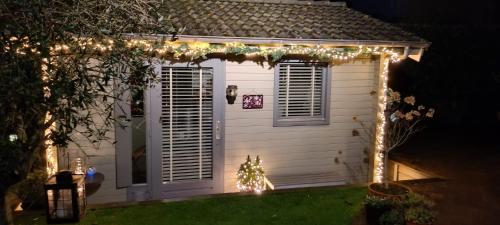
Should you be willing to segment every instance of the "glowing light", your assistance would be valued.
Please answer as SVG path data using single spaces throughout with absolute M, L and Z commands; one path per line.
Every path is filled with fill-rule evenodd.
M 50 139 L 46 139 L 45 143 L 46 149 L 46 156 L 47 172 L 48 176 L 54 175 L 58 170 L 58 162 L 57 149 L 54 145 L 53 147 L 53 143 Z M 45 136 L 48 137 L 52 131 L 52 129 L 55 129 L 55 123 L 52 123 L 50 127 L 51 128 L 46 129 L 45 132 Z M 47 114 L 46 122 L 50 121 L 51 117 L 50 114 Z
M 18 140 L 18 135 L 16 134 L 10 134 L 9 136 L 9 140 L 10 142 L 14 142 Z
M 258 156 L 254 162 L 251 161 L 250 156 L 248 156 L 246 162 L 241 165 L 238 171 L 237 176 L 237 187 L 239 191 L 246 192 L 253 192 L 257 194 L 261 194 L 265 189 L 265 183 L 266 185 L 264 173 L 262 166 L 262 162 Z
M 383 181 L 384 173 L 384 153 L 385 147 L 384 143 L 386 124 L 386 119 L 385 112 L 387 105 L 388 78 L 390 58 L 382 55 L 380 60 L 383 60 L 383 66 L 382 71 L 379 76 L 379 82 L 382 82 L 379 86 L 378 97 L 378 103 L 377 120 L 375 138 L 374 166 L 373 182 L 380 183 Z
M 190 43 L 190 47 L 201 49 L 205 48 L 209 48 L 210 46 L 210 44 L 205 42 L 195 42 L 191 44 Z
M 156 56 L 166 56 L 173 55 L 176 59 L 184 55 L 193 59 L 205 58 L 207 54 L 216 53 L 243 55 L 247 57 L 253 57 L 258 56 L 266 58 L 270 55 L 275 62 L 285 55 L 305 55 L 323 60 L 338 61 L 349 61 L 364 55 L 380 55 L 384 54 L 389 56 L 392 62 L 396 62 L 400 60 L 399 54 L 391 48 L 375 46 L 373 47 L 366 47 L 362 46 L 354 47 L 331 46 L 327 47 L 319 45 L 314 46 L 300 45 L 277 45 L 273 46 L 265 45 L 246 45 L 242 43 L 233 42 L 221 44 L 213 44 L 205 42 L 180 42 L 134 39 L 124 40 L 126 48 L 133 49 L 140 49 L 144 53 Z M 72 41 L 82 49 L 89 49 L 98 53 L 105 53 L 114 49 L 115 41 L 108 39 L 104 39 L 100 41 L 89 38 L 76 38 Z M 34 46 L 30 46 L 27 36 L 21 40 L 15 37 L 8 39 L 12 42 L 18 42 L 22 41 L 22 47 L 16 49 L 17 54 L 26 54 L 30 52 L 40 54 L 36 48 L 40 44 L 38 43 Z M 61 53 L 66 54 L 71 53 L 72 48 L 67 44 L 57 44 L 49 48 L 51 56 L 56 56 Z M 11 47 L 6 45 L 3 51 L 8 51 Z
M 50 176 L 55 174 L 58 170 L 58 161 L 57 150 L 55 146 L 53 146 L 53 142 L 49 138 L 52 131 L 55 127 L 55 123 L 53 121 L 48 129 L 46 129 L 44 133 L 46 138 L 45 143 L 45 147 L 46 165 L 47 175 Z M 41 67 L 42 77 L 43 82 L 49 82 L 48 69 L 47 65 L 49 62 L 47 58 L 43 58 Z M 47 97 L 51 95 L 50 90 L 47 86 L 44 89 L 44 95 Z M 45 119 L 45 123 L 51 122 L 52 116 L 48 112 Z

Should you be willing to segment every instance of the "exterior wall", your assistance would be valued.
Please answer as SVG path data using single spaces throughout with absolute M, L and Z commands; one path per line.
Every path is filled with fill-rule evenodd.
M 226 85 L 238 85 L 238 96 L 234 105 L 226 105 L 225 118 L 226 122 L 225 137 L 225 179 L 224 192 L 236 192 L 236 173 L 241 163 L 245 161 L 247 154 L 254 158 L 257 154 L 263 159 L 265 172 L 272 175 L 302 174 L 328 172 L 334 172 L 340 175 L 347 182 L 367 182 L 367 163 L 368 152 L 363 152 L 372 145 L 368 142 L 363 142 L 361 137 L 352 134 L 354 128 L 359 129 L 363 139 L 367 139 L 358 122 L 353 121 L 352 116 L 356 116 L 367 124 L 371 124 L 374 120 L 376 98 L 370 95 L 374 88 L 378 62 L 357 62 L 332 67 L 330 118 L 330 125 L 282 127 L 273 127 L 273 103 L 274 69 L 267 65 L 261 66 L 247 61 L 242 63 L 226 62 Z M 264 109 L 243 110 L 241 101 L 244 94 L 264 94 Z
M 389 180 L 396 181 L 410 180 L 421 179 L 435 178 L 438 177 L 438 176 L 413 168 L 409 165 L 391 160 L 389 162 L 388 168 Z
M 73 140 L 77 140 L 78 145 L 71 143 L 66 150 L 67 155 L 58 157 L 61 165 L 60 169 L 71 168 L 66 166 L 71 163 L 71 160 L 77 157 L 82 157 L 85 161 L 86 165 L 91 166 L 95 166 L 98 172 L 103 173 L 105 178 L 101 186 L 97 192 L 87 198 L 88 204 L 94 204 L 114 202 L 121 202 L 126 201 L 126 189 L 116 189 L 116 175 L 115 152 L 115 145 L 113 144 L 115 137 L 114 129 L 112 127 L 107 135 L 108 135 L 109 140 L 103 141 L 101 143 L 95 144 L 90 143 L 85 137 L 79 134 L 74 134 Z
M 238 85 L 238 97 L 233 105 L 226 104 L 225 119 L 225 157 L 224 192 L 236 192 L 236 173 L 240 164 L 244 162 L 248 154 L 254 157 L 258 154 L 263 159 L 265 172 L 271 175 L 304 174 L 326 172 L 334 172 L 338 174 L 347 182 L 367 182 L 367 158 L 369 154 L 365 151 L 371 147 L 366 136 L 358 123 L 353 121 L 351 117 L 356 116 L 367 124 L 373 124 L 376 106 L 375 97 L 369 94 L 377 87 L 376 79 L 379 64 L 377 61 L 371 62 L 359 62 L 333 66 L 330 103 L 330 125 L 313 126 L 273 127 L 273 103 L 274 69 L 267 65 L 261 66 L 253 62 L 247 61 L 242 63 L 226 62 L 226 85 Z M 109 132 L 110 140 L 103 142 L 96 146 L 88 142 L 83 136 L 75 135 L 78 145 L 71 144 L 66 151 L 67 155 L 60 156 L 61 169 L 75 157 L 82 157 L 86 160 L 86 164 L 96 166 L 98 172 L 104 173 L 105 179 L 100 189 L 93 195 L 88 198 L 88 203 L 93 204 L 126 201 L 127 189 L 116 189 L 116 174 L 114 132 Z M 264 94 L 264 109 L 242 110 L 242 94 Z M 356 128 L 360 130 L 361 136 L 353 136 L 352 131 Z

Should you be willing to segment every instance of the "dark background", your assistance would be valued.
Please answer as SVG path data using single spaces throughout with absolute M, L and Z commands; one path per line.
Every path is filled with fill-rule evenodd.
M 418 102 L 436 108 L 436 118 L 432 124 L 433 128 L 455 128 L 466 127 L 483 128 L 500 127 L 500 31 L 498 21 L 500 21 L 499 3 L 495 1 L 408 0 L 347 0 L 349 7 L 394 24 L 416 34 L 432 43 L 431 47 L 425 51 L 421 62 L 415 62 L 409 59 L 391 66 L 390 85 L 393 89 L 401 91 L 403 95 L 415 95 Z
M 500 58 L 500 17 L 499 2 L 494 1 L 408 0 L 348 0 L 348 6 L 397 25 L 426 39 L 432 43 L 431 47 L 425 52 L 420 63 L 408 60 L 392 66 L 390 76 L 390 86 L 407 94 L 416 94 L 417 100 L 436 108 L 436 118 L 426 130 L 414 136 L 398 151 L 392 153 L 390 157 L 397 161 L 409 163 L 415 168 L 444 176 L 447 181 L 420 185 L 420 192 L 432 197 L 437 203 L 438 218 L 435 224 L 448 225 L 460 224 L 467 225 L 499 225 L 498 214 L 500 210 Z M 413 186 L 414 190 L 418 191 L 419 186 Z

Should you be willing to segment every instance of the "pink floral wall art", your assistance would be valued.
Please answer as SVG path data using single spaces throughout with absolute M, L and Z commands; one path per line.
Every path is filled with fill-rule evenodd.
M 263 107 L 263 95 L 243 95 L 243 109 L 262 109 Z

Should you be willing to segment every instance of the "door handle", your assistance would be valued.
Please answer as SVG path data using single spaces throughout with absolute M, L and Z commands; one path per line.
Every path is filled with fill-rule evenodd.
M 129 122 L 132 120 L 125 115 L 120 115 L 116 117 L 118 118 L 120 122 Z
M 219 120 L 217 120 L 215 124 L 215 139 L 217 140 L 221 139 L 221 121 Z
M 116 117 L 115 124 L 121 128 L 122 129 L 124 129 L 130 126 L 130 121 L 132 120 L 128 118 L 128 117 L 124 115 L 120 115 Z

